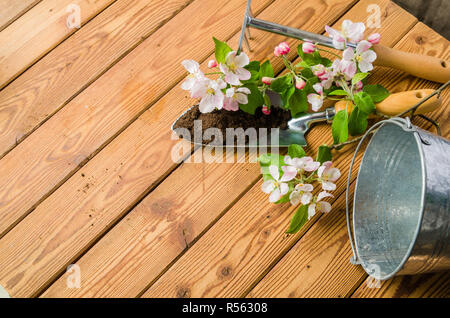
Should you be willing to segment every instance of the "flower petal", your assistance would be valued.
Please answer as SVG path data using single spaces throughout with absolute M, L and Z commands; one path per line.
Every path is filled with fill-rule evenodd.
M 281 194 L 279 189 L 277 188 L 275 188 L 269 197 L 269 202 L 273 203 L 278 201 L 281 197 Z
M 324 213 L 327 213 L 331 211 L 331 204 L 329 202 L 321 201 L 323 202 L 318 202 L 317 204 L 318 210 Z
M 236 91 L 239 92 L 246 94 L 251 94 L 250 88 L 249 90 L 247 87 L 239 87 L 241 88 L 237 88 Z
M 371 63 L 375 61 L 377 57 L 377 55 L 373 50 L 369 50 L 367 51 L 362 53 L 361 56 L 364 61 L 369 62 Z
M 244 68 L 238 68 L 236 71 L 236 73 L 240 80 L 249 80 L 251 77 L 251 72 Z
M 275 184 L 273 180 L 268 180 L 263 183 L 261 188 L 263 192 L 267 193 L 271 193 L 275 188 Z
M 313 203 L 309 205 L 308 210 L 308 219 L 309 219 L 315 215 L 315 209 L 316 205 L 317 204 Z
M 216 101 L 213 95 L 205 95 L 201 100 L 199 104 L 199 109 L 201 113 L 208 113 L 213 111 L 216 107 L 217 106 Z
M 239 79 L 239 76 L 236 74 L 232 72 L 229 72 L 225 74 L 225 81 L 231 85 L 239 86 L 242 85 L 242 84 Z
M 355 54 L 354 53 L 353 49 L 350 47 L 345 50 L 344 49 L 343 55 L 343 59 L 346 60 L 351 61 L 354 57 Z
M 333 182 L 337 180 L 341 175 L 339 169 L 335 168 L 330 168 L 326 173 L 327 177 L 328 175 L 328 180 Z
M 291 166 L 282 166 L 283 174 L 283 175 L 280 180 L 282 182 L 286 182 L 291 180 L 294 179 L 297 174 L 297 170 L 295 167 Z
M 313 185 L 309 184 L 299 184 L 294 188 L 300 191 L 306 192 L 310 192 L 313 191 L 314 188 Z
M 272 165 L 270 166 L 269 167 L 269 171 L 272 177 L 277 181 L 279 181 L 279 170 L 277 166 L 273 165 Z
M 322 186 L 323 190 L 332 191 L 334 191 L 336 189 L 336 185 L 334 183 L 327 181 L 322 181 Z
M 289 185 L 286 183 L 281 183 L 280 186 L 280 191 L 281 195 L 284 195 L 288 193 L 289 191 Z
M 361 71 L 361 72 L 365 73 L 370 71 L 373 70 L 373 65 L 370 63 L 365 61 L 361 61 L 360 63 L 359 61 L 359 67 Z
M 321 201 L 324 198 L 329 197 L 333 197 L 333 195 L 325 191 L 323 191 L 319 193 L 317 198 L 317 202 Z
M 364 40 L 360 42 L 359 42 L 356 48 L 356 53 L 359 55 L 364 52 L 368 51 L 371 47 L 373 45 L 369 42 L 365 40 Z
M 193 60 L 183 60 L 181 63 L 189 73 L 194 73 L 198 71 L 200 67 L 199 63 Z
M 235 57 L 234 61 L 236 66 L 239 67 L 243 67 L 249 64 L 249 57 L 243 52 L 242 52 L 237 56 Z
M 301 197 L 301 203 L 304 205 L 306 205 L 310 203 L 313 196 L 311 192 L 305 192 Z
M 290 197 L 290 203 L 294 206 L 298 205 L 300 202 L 300 193 L 298 191 L 294 191 L 290 194 L 289 199 Z
M 236 93 L 235 96 L 236 101 L 240 104 L 247 104 L 248 102 L 248 98 L 246 94 L 240 93 Z

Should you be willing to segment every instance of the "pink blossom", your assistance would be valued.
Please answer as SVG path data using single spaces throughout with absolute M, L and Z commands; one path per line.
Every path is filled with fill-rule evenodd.
M 268 115 L 270 115 L 271 111 L 269 107 L 267 105 L 263 105 L 262 108 L 262 110 L 263 114 Z
M 318 84 L 313 85 L 314 90 L 319 94 L 315 94 L 313 93 L 307 95 L 307 99 L 310 104 L 311 104 L 312 108 L 312 110 L 316 112 L 322 107 L 324 98 L 323 93 L 323 88 L 321 84 L 317 83 Z
M 302 48 L 303 52 L 309 54 L 314 53 L 316 51 L 316 47 L 315 44 L 314 44 L 310 42 L 304 42 Z
M 324 65 L 320 64 L 318 64 L 313 66 L 312 65 L 311 69 L 314 75 L 315 75 L 320 78 L 322 76 L 326 73 L 326 69 Z
M 300 77 L 296 77 L 296 88 L 298 89 L 302 89 L 306 86 L 306 82 L 301 78 Z
M 374 45 L 377 44 L 379 44 L 381 39 L 381 35 L 378 33 L 373 33 L 375 34 L 371 34 L 368 38 L 368 41 Z
M 218 66 L 217 61 L 215 60 L 210 60 L 208 63 L 208 68 L 214 68 Z
M 307 184 L 299 183 L 301 184 L 297 184 L 292 192 L 289 197 L 290 199 L 291 204 L 295 206 L 299 204 L 300 202 L 304 205 L 306 205 L 310 203 L 312 198 L 313 197 L 312 192 L 314 188 L 311 184 Z
M 238 111 L 239 109 L 239 104 L 246 104 L 248 103 L 248 99 L 247 95 L 251 93 L 249 89 L 245 87 L 241 87 L 236 89 L 235 87 L 231 87 L 226 90 L 226 96 L 223 103 L 223 107 L 225 110 L 232 111 Z
M 288 43 L 286 42 L 282 42 L 277 46 L 275 47 L 274 51 L 274 55 L 278 57 L 283 56 L 289 53 L 290 52 L 290 48 Z
M 323 190 L 326 190 L 331 191 L 336 189 L 336 185 L 334 183 L 340 176 L 341 174 L 338 168 L 332 168 L 332 161 L 328 161 L 323 163 L 321 167 L 319 167 L 318 172 L 318 179 L 319 181 L 322 185 Z
M 355 92 L 359 92 L 362 91 L 363 85 L 362 81 L 357 82 L 354 86 L 355 90 Z
M 220 69 L 225 75 L 225 80 L 228 84 L 238 86 L 242 85 L 241 80 L 249 80 L 251 76 L 251 72 L 243 67 L 249 64 L 249 59 L 247 55 L 242 51 L 238 56 L 235 51 L 233 51 L 228 53 L 225 60 L 225 64 L 221 63 L 219 64 Z
M 331 203 L 327 202 L 321 200 L 327 197 L 332 197 L 334 196 L 325 191 L 321 191 L 318 195 L 309 206 L 308 209 L 308 217 L 309 219 L 313 216 L 315 215 L 316 209 L 320 212 L 327 213 L 331 211 Z
M 261 81 L 265 84 L 268 85 L 270 85 L 274 79 L 270 77 L 262 77 Z
M 270 192 L 269 202 L 277 202 L 283 195 L 287 194 L 289 190 L 289 186 L 287 182 L 295 178 L 296 171 L 289 169 L 285 166 L 282 167 L 283 175 L 280 179 L 280 174 L 277 166 L 273 165 L 269 166 L 269 171 L 273 179 L 265 181 L 262 185 L 262 191 L 269 194 Z
M 195 83 L 194 87 L 192 88 L 191 93 L 193 98 L 201 98 L 200 102 L 199 107 L 200 112 L 205 113 L 212 112 L 215 108 L 220 109 L 223 107 L 224 97 L 225 97 L 222 91 L 226 86 L 226 84 L 222 79 L 214 80 L 206 79 Z

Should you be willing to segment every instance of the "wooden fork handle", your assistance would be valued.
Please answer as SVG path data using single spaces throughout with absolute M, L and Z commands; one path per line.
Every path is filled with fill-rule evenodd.
M 450 66 L 447 61 L 435 57 L 416 54 L 404 52 L 381 45 L 375 45 L 373 48 L 377 54 L 377 58 L 374 64 L 380 66 L 395 68 L 415 76 L 440 83 L 445 83 L 450 80 Z
M 432 89 L 422 89 L 418 90 L 414 90 L 396 93 L 390 95 L 381 102 L 376 104 L 376 110 L 381 113 L 390 116 L 395 116 L 417 104 L 421 100 L 435 91 Z M 441 101 L 436 94 L 424 103 L 416 110 L 415 114 L 422 114 L 434 111 L 441 105 Z M 335 112 L 346 109 L 350 114 L 353 109 L 353 103 L 346 101 L 340 101 L 335 104 Z

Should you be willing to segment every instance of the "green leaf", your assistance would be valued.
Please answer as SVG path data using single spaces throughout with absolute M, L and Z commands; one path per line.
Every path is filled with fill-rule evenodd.
M 267 60 L 261 65 L 260 70 L 260 74 L 261 78 L 264 77 L 274 77 L 274 73 L 273 68 L 269 60 Z
M 281 94 L 282 93 L 284 93 L 291 85 L 292 87 L 292 78 L 291 74 L 287 74 L 283 76 L 278 78 L 277 78 L 273 81 L 272 82 L 270 86 L 271 90 L 272 90 Z
M 323 63 L 322 62 L 322 57 L 321 57 L 319 52 L 317 51 L 311 54 L 304 53 L 302 49 L 303 43 L 301 44 L 299 44 L 297 48 L 297 53 L 306 64 L 303 65 L 308 66 L 312 66 Z
M 332 65 L 332 61 L 330 59 L 323 57 L 321 59 L 321 64 L 325 66 L 326 67 L 330 67 Z
M 225 59 L 228 53 L 232 51 L 232 50 L 226 43 L 219 40 L 214 37 L 213 38 L 213 39 L 215 43 L 215 56 L 218 63 L 224 63 L 225 61 Z
M 246 69 L 250 71 L 254 71 L 258 72 L 260 71 L 260 67 L 261 67 L 259 62 L 257 61 L 251 61 L 249 64 L 244 67 Z
M 335 90 L 329 93 L 327 94 L 330 95 L 348 95 L 346 91 L 344 90 Z
M 290 109 L 290 100 L 292 96 L 295 92 L 296 88 L 293 86 L 289 86 L 286 90 L 286 91 L 280 94 L 283 102 L 283 107 L 286 109 Z
M 375 111 L 375 105 L 370 95 L 365 92 L 359 92 L 355 94 L 354 95 L 354 101 L 356 106 L 359 107 L 360 111 L 365 112 L 363 113 L 369 114 Z
M 335 116 L 332 123 L 332 132 L 334 143 L 335 144 L 341 143 L 347 141 L 348 139 L 348 114 L 346 110 L 340 110 Z
M 301 158 L 305 156 L 306 154 L 302 146 L 295 144 L 291 144 L 288 148 L 288 154 L 290 158 Z
M 284 156 L 277 154 L 266 153 L 259 156 L 258 160 L 263 178 L 264 180 L 265 181 L 273 179 L 270 173 L 269 168 L 272 164 L 273 165 L 277 166 L 280 172 L 281 175 L 282 172 L 281 167 L 285 164 L 284 160 Z
M 363 92 L 365 92 L 371 96 L 372 100 L 376 103 L 378 103 L 382 101 L 390 95 L 390 94 L 387 89 L 382 86 L 378 84 L 376 85 L 365 85 L 363 88 Z
M 295 117 L 302 113 L 307 112 L 308 110 L 307 93 L 306 95 L 305 89 L 301 90 L 297 89 L 296 88 L 292 96 L 290 97 L 289 102 L 289 107 L 291 114 L 292 117 Z
M 248 103 L 246 104 L 239 104 L 240 109 L 250 114 L 254 115 L 257 108 L 262 106 L 264 103 L 264 99 L 262 94 L 259 90 L 256 84 L 249 83 L 244 85 L 244 87 L 247 87 L 250 91 L 251 92 L 248 96 Z
M 359 107 L 355 107 L 352 112 L 349 119 L 349 132 L 352 136 L 359 135 L 365 132 L 366 129 L 368 124 L 368 115 L 365 113 L 359 110 Z
M 325 144 L 320 146 L 319 146 L 316 160 L 322 164 L 327 161 L 331 161 L 332 159 L 331 148 Z
M 298 232 L 301 228 L 308 220 L 308 205 L 301 205 L 297 210 L 293 217 L 292 216 L 291 222 L 289 228 L 286 232 L 288 234 L 294 234 Z
M 369 73 L 356 73 L 352 79 L 352 85 L 354 85 L 359 82 L 361 81 L 369 75 Z

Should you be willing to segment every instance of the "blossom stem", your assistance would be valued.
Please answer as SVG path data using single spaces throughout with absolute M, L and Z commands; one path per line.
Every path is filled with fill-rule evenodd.
M 220 74 L 224 74 L 221 72 L 210 72 L 208 73 L 203 74 L 206 75 L 211 75 Z
M 363 137 L 364 136 L 360 136 L 358 137 L 353 139 L 342 143 L 331 145 L 330 148 L 335 149 L 340 147 L 343 146 L 354 143 L 360 141 Z M 379 129 L 374 129 L 374 130 L 369 133 L 371 134 L 375 133 L 375 132 Z

